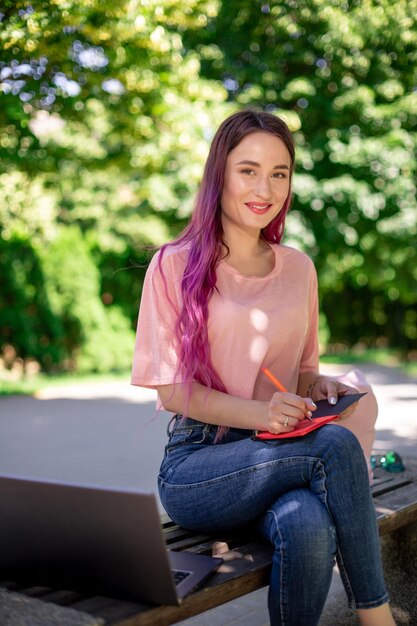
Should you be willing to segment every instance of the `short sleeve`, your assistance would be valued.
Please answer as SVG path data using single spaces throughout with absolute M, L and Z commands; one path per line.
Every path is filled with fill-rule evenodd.
M 172 254 L 165 252 L 162 259 L 162 273 L 158 261 L 161 252 L 157 252 L 154 256 L 146 273 L 140 304 L 133 361 L 131 383 L 138 386 L 154 388 L 159 385 L 171 384 L 180 380 L 177 376 L 178 356 L 177 341 L 175 335 L 175 325 L 180 307 L 181 280 L 184 265 L 178 257 L 180 253 Z
M 316 270 L 311 260 L 310 263 L 309 298 L 308 324 L 303 351 L 300 363 L 299 373 L 311 371 L 318 371 L 319 367 L 318 323 L 319 318 L 318 305 L 318 287 Z

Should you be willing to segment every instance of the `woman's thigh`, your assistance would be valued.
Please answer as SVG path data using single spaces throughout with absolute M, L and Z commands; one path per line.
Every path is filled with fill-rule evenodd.
M 327 471 L 332 471 L 342 479 L 341 465 L 346 466 L 348 460 L 353 472 L 355 462 L 364 464 L 363 455 L 356 439 L 350 432 L 332 424 L 317 430 L 302 438 L 276 442 L 272 444 L 245 438 L 235 442 L 215 445 L 183 446 L 167 456 L 162 463 L 159 484 L 161 500 L 169 515 L 181 525 L 192 528 L 222 529 L 248 523 L 256 519 L 282 494 L 292 489 L 310 488 L 314 477 L 317 491 L 322 489 L 316 485 L 318 481 L 323 481 L 323 491 L 327 473 L 322 462 L 326 458 Z

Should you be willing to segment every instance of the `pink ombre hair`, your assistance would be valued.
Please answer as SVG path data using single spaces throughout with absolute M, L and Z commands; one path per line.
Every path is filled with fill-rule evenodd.
M 271 113 L 246 110 L 235 113 L 224 120 L 214 136 L 206 163 L 202 180 L 191 219 L 184 231 L 173 241 L 161 247 L 158 265 L 163 276 L 162 261 L 164 250 L 169 246 L 187 246 L 188 257 L 181 285 L 182 293 L 182 308 L 177 319 L 175 332 L 179 348 L 179 367 L 177 375 L 186 386 L 189 399 L 192 381 L 196 381 L 209 388 L 227 392 L 211 361 L 207 327 L 209 300 L 216 286 L 216 267 L 222 256 L 223 231 L 221 220 L 221 200 L 227 156 L 247 135 L 257 132 L 266 132 L 274 135 L 283 141 L 289 152 L 291 161 L 290 180 L 293 171 L 295 151 L 292 135 L 284 121 Z M 283 234 L 285 218 L 291 204 L 291 186 L 288 196 L 280 212 L 261 232 L 261 236 L 266 242 L 279 243 Z M 219 435 L 223 433 L 226 428 L 221 428 Z

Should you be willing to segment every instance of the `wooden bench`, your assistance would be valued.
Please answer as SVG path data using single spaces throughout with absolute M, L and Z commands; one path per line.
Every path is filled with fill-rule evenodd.
M 23 588 L 14 582 L 6 581 L 0 582 L 0 616 L 1 626 L 14 626 L 13 622 L 1 621 L 1 597 L 14 599 L 35 598 L 49 604 L 49 617 L 56 611 L 61 610 L 59 619 L 50 624 L 97 626 L 101 624 L 107 626 L 164 626 L 178 622 L 268 585 L 271 563 L 272 549 L 265 541 L 254 539 L 253 533 L 245 533 L 211 536 L 195 534 L 180 528 L 168 519 L 163 519 L 163 526 L 168 547 L 174 550 L 186 550 L 210 555 L 214 547 L 223 551 L 224 564 L 207 582 L 205 586 L 192 594 L 179 606 L 150 606 L 100 596 L 86 597 L 74 592 L 38 587 Z M 405 571 L 408 579 L 411 574 L 415 576 L 413 584 L 416 590 L 417 570 L 410 568 L 410 551 L 415 547 L 417 540 L 417 459 L 405 459 L 406 471 L 393 475 L 383 470 L 379 470 L 373 489 L 373 493 L 386 565 Z M 404 624 L 417 624 L 417 614 Z M 27 607 L 21 606 L 22 610 L 30 611 L 31 603 L 27 601 Z M 77 622 L 75 610 L 83 619 Z M 42 626 L 48 626 L 49 622 L 45 621 Z M 411 559 L 415 565 L 415 555 Z

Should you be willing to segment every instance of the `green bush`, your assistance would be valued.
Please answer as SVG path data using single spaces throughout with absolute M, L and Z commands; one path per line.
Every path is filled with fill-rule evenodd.
M 65 331 L 65 348 L 67 355 L 67 368 L 79 371 L 96 371 L 103 372 L 111 370 L 125 369 L 129 365 L 133 348 L 134 334 L 130 327 L 129 320 L 124 317 L 120 309 L 114 305 L 105 307 L 101 297 L 100 275 L 90 251 L 80 230 L 74 226 L 61 228 L 58 238 L 43 252 L 43 264 L 46 288 L 53 312 L 61 318 Z
M 7 239 L 0 237 L 0 264 L 1 268 L 0 279 L 0 352 L 3 352 L 6 346 L 13 346 L 13 351 L 20 359 L 34 358 L 48 371 L 58 365 L 64 356 L 63 347 L 63 340 L 65 333 L 63 322 L 51 308 L 41 261 L 38 252 L 29 239 L 24 236 L 15 235 Z
M 46 246 L 35 245 L 25 237 L 15 235 L 7 240 L 0 237 L 0 261 L 2 269 L 0 277 L 0 352 L 12 345 L 15 357 L 23 360 L 34 359 L 39 362 L 44 371 L 75 370 L 82 372 L 94 371 L 103 372 L 129 369 L 133 349 L 134 335 L 130 321 L 117 305 L 105 306 L 101 297 L 101 278 L 91 253 L 79 229 L 73 226 L 61 228 L 53 242 Z

